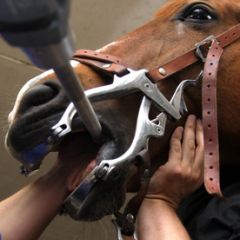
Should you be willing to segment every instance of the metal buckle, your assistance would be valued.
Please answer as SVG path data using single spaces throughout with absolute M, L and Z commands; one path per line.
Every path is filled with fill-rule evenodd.
M 202 61 L 204 64 L 206 61 L 206 57 L 204 53 L 203 54 L 203 50 L 202 47 L 209 44 L 210 46 L 213 41 L 217 41 L 217 38 L 213 35 L 211 35 L 209 36 L 205 39 L 200 42 L 195 44 L 196 49 L 196 53 L 195 51 L 197 57 L 199 57 Z
M 116 221 L 115 217 L 113 217 L 112 222 L 114 225 L 116 229 L 117 235 L 117 240 L 124 240 L 124 237 L 121 231 L 121 229 L 118 225 Z M 135 231 L 133 235 L 132 234 L 133 240 L 138 240 L 137 235 L 137 234 Z

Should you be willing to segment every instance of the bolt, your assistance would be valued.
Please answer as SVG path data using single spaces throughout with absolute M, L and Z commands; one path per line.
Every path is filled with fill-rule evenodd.
M 99 170 L 97 172 L 97 177 L 100 179 L 104 177 L 107 173 L 109 168 L 108 165 L 103 166 L 105 167 L 99 168 Z
M 143 178 L 149 178 L 150 176 L 150 170 L 149 169 L 145 169 L 143 174 Z
M 166 76 L 167 75 L 167 71 L 163 68 L 161 68 L 163 67 L 159 68 L 159 72 L 162 76 Z
M 106 68 L 110 68 L 111 66 L 111 64 L 105 64 L 101 67 Z
M 134 221 L 134 216 L 131 214 L 127 214 L 126 219 L 129 221 L 127 222 L 133 223 Z

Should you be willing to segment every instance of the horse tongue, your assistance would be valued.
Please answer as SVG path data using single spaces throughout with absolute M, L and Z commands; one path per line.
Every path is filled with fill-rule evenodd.
M 78 186 L 81 181 L 85 176 L 91 172 L 96 165 L 96 161 L 95 161 L 97 153 L 99 148 L 91 139 L 87 133 L 75 133 L 66 137 L 61 143 L 58 149 L 59 150 L 58 155 L 59 162 L 66 170 L 70 176 L 71 181 L 67 184 L 70 191 L 73 191 L 76 186 Z

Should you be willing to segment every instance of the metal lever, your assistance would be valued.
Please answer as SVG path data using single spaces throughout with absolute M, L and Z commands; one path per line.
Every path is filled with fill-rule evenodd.
M 158 88 L 156 84 L 152 83 L 150 79 L 145 75 L 148 71 L 144 69 L 136 71 L 128 68 L 129 74 L 120 77 L 116 75 L 114 76 L 114 80 L 112 84 L 92 89 L 88 90 L 86 94 L 90 99 L 94 101 L 105 100 L 111 98 L 115 98 L 125 96 L 135 92 L 141 91 L 143 94 L 153 101 L 160 111 L 166 112 L 175 119 L 180 119 L 181 115 L 169 102 L 161 92 Z
M 178 111 L 182 114 L 185 112 L 187 112 L 187 108 L 184 100 L 183 93 L 185 88 L 190 85 L 196 85 L 198 81 L 202 78 L 203 71 L 201 71 L 197 77 L 193 80 L 190 79 L 182 81 L 179 85 L 174 94 L 170 102 L 176 109 Z
M 52 133 L 50 137 L 49 135 L 48 141 L 50 144 L 53 143 L 58 143 L 62 137 L 63 138 L 66 135 L 72 131 L 71 124 L 72 126 L 72 121 L 77 112 L 76 111 L 75 106 L 72 104 L 74 103 L 70 103 L 63 115 L 59 122 L 55 125 L 52 128 L 53 132 Z
M 144 149 L 148 149 L 148 141 L 150 137 L 160 137 L 164 135 L 166 124 L 167 119 L 167 115 L 162 112 L 153 120 L 149 120 L 149 114 L 151 106 L 151 100 L 146 97 L 144 97 L 141 104 L 137 121 L 136 129 L 133 141 L 129 149 L 121 156 L 115 159 L 111 160 L 103 160 L 90 175 L 92 180 L 94 177 L 100 178 L 99 177 L 98 171 L 101 172 L 101 177 L 103 180 L 107 178 L 108 174 L 116 167 L 121 167 L 121 165 L 126 163 L 131 164 L 131 161 L 134 160 L 138 153 Z M 177 111 L 182 112 L 187 110 L 186 105 L 184 101 L 183 94 L 185 87 L 191 85 L 195 85 L 198 79 L 201 77 L 202 73 L 200 73 L 196 80 L 185 80 L 180 83 L 175 92 L 170 102 L 170 103 L 175 105 Z

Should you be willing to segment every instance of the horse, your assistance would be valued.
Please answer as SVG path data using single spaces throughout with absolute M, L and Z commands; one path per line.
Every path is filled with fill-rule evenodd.
M 204 1 L 168 0 L 148 23 L 141 27 L 98 50 L 97 53 L 114 56 L 121 60 L 125 66 L 134 70 L 141 69 L 154 69 L 182 55 L 204 39 L 211 35 L 217 36 L 239 23 L 240 2 L 233 0 L 224 0 L 219 2 L 215 0 Z M 28 82 L 19 93 L 13 110 L 9 116 L 9 129 L 6 139 L 6 146 L 9 152 L 16 158 L 21 160 L 23 151 L 33 148 L 46 141 L 51 133 L 52 126 L 57 123 L 70 102 L 57 81 L 53 72 L 49 71 Z M 48 149 L 48 151 L 56 150 L 64 154 L 64 150 L 67 148 L 77 155 L 84 165 L 90 159 L 84 160 L 81 156 L 86 152 L 90 153 L 99 160 L 116 158 L 127 150 L 133 138 L 138 110 L 142 97 L 138 92 L 118 99 L 114 99 L 93 103 L 94 108 L 103 127 L 104 141 L 100 146 L 92 141 L 90 137 L 83 130 L 79 130 L 80 118 L 75 119 L 75 132 L 64 139 L 57 149 Z M 240 108 L 238 91 L 240 84 L 238 80 L 239 62 L 238 53 L 240 49 L 240 42 L 236 41 L 225 49 L 219 65 L 218 74 L 217 99 L 220 148 L 220 162 L 222 167 L 238 167 L 239 163 L 236 159 L 240 145 L 238 138 L 240 134 L 239 117 Z M 161 164 L 165 162 L 167 158 L 169 138 L 174 128 L 179 125 L 183 125 L 187 115 L 178 121 L 172 119 L 168 120 L 164 137 L 160 139 L 151 139 L 149 146 L 149 152 L 152 165 L 152 173 Z M 167 99 L 170 99 L 178 85 L 185 79 L 195 79 L 203 67 L 202 61 L 200 61 L 159 82 L 157 86 Z M 111 196 L 103 195 L 92 202 L 91 210 L 86 219 L 95 220 L 113 212 L 120 207 L 118 200 L 120 191 L 113 191 Z M 74 61 L 72 64 L 85 89 L 91 89 L 105 85 L 109 78 L 85 64 Z M 188 114 L 194 114 L 198 117 L 202 117 L 201 108 L 201 83 L 196 86 L 187 88 L 184 93 L 185 102 L 188 108 Z M 139 187 L 139 176 L 136 174 L 128 178 L 128 191 L 136 191 Z M 82 146 L 76 145 L 76 141 L 82 142 Z

